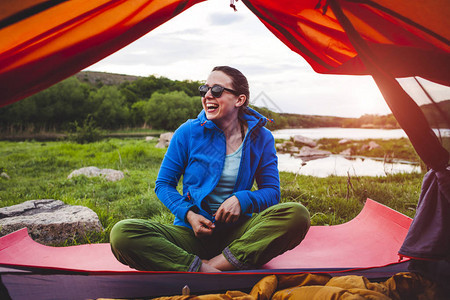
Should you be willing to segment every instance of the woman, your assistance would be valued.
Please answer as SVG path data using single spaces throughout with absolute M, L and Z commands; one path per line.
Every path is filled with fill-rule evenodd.
M 203 110 L 196 119 L 187 121 L 176 130 L 168 148 L 157 178 L 155 191 L 158 197 L 175 216 L 174 225 L 160 224 L 145 220 L 125 220 L 116 224 L 111 231 L 111 248 L 118 261 L 140 270 L 194 271 L 207 272 L 255 268 L 264 264 L 276 256 L 298 245 L 304 237 L 310 226 L 309 213 L 300 203 L 279 203 L 280 188 L 274 139 L 270 131 L 263 127 L 268 120 L 249 107 L 249 89 L 247 79 L 239 70 L 226 66 L 213 68 L 205 84 L 198 88 L 202 97 Z M 183 175 L 183 191 L 182 196 L 175 188 Z M 258 190 L 252 190 L 255 179 L 258 186 Z

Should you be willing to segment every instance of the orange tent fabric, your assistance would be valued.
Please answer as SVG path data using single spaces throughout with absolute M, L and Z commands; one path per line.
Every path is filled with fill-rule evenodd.
M 364 65 L 349 39 L 348 34 L 327 4 L 334 2 L 338 4 L 343 12 L 366 42 L 375 55 L 384 62 L 384 66 L 396 77 L 419 75 L 432 80 L 449 83 L 448 68 L 443 68 L 444 65 L 450 66 L 450 22 L 448 16 L 450 12 L 449 6 L 443 1 L 383 1 L 313 0 L 295 1 L 283 0 L 277 1 L 255 0 L 242 0 L 275 35 L 294 51 L 303 56 L 317 73 L 340 74 L 370 74 Z
M 316 72 L 332 74 L 365 74 L 369 73 L 351 43 L 346 32 L 327 4 L 337 3 L 384 66 L 397 77 L 417 75 L 440 82 L 449 83 L 450 51 L 450 7 L 445 0 L 420 1 L 354 0 L 308 0 L 300 1 L 278 0 L 242 0 L 275 35 L 294 51 L 303 56 Z M 0 5 L 0 90 L 1 95 L 0 106 L 14 102 L 45 88 L 83 69 L 125 46 L 193 5 L 204 0 L 101 0 L 97 1 L 77 0 L 37 0 L 15 1 L 1 0 Z
M 0 106 L 12 103 L 43 89 L 65 78 L 74 74 L 120 49 L 195 4 L 203 0 L 186 1 L 182 0 L 135 0 L 131 1 L 121 0 L 100 0 L 96 1 L 82 0 L 65 1 L 61 0 L 37 0 L 15 1 L 1 0 L 0 7 Z

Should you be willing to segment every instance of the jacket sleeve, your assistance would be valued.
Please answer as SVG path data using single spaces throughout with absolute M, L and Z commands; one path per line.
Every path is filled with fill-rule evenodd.
M 175 131 L 161 165 L 155 185 L 155 193 L 162 203 L 179 219 L 184 220 L 189 209 L 194 206 L 190 201 L 186 195 L 181 195 L 176 188 L 182 174 L 183 174 L 188 161 L 189 149 L 190 124 L 186 122 Z
M 246 190 L 239 191 L 234 194 L 239 200 L 241 207 L 242 213 L 255 213 L 260 212 L 269 207 L 280 202 L 280 182 L 278 168 L 278 160 L 276 155 L 275 142 L 271 133 L 267 131 L 269 137 L 265 139 L 263 152 L 255 174 L 255 178 L 259 189 L 254 191 Z

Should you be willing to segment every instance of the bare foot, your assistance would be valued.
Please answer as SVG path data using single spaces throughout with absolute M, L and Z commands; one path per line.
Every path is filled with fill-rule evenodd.
M 202 260 L 202 263 L 200 267 L 199 272 L 221 272 L 220 270 L 208 264 L 206 260 L 206 263 L 205 260 Z
M 216 268 L 222 271 L 227 271 L 236 270 L 236 268 L 225 258 L 223 254 L 220 254 L 208 261 L 208 264 L 214 268 Z

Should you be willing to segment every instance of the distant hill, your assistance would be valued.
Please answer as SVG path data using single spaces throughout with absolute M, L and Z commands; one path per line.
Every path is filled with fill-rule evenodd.
M 82 82 L 90 83 L 90 84 L 98 86 L 99 85 L 119 85 L 125 82 L 131 82 L 143 77 L 138 76 L 119 74 L 110 73 L 102 72 L 86 71 L 82 71 L 73 76 L 77 77 L 76 78 Z

